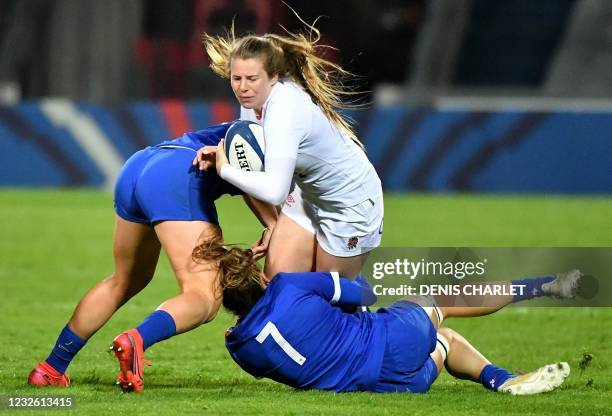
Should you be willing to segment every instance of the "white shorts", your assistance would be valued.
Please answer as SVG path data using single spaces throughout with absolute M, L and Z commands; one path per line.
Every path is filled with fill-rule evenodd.
M 382 194 L 373 197 L 359 204 L 349 207 L 320 208 L 302 199 L 302 190 L 296 185 L 294 190 L 289 194 L 281 211 L 303 228 L 315 235 L 318 243 L 327 253 L 339 257 L 351 257 L 365 253 L 380 245 L 383 228 L 384 207 Z

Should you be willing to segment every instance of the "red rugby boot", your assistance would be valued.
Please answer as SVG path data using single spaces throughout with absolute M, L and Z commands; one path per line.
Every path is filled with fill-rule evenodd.
M 44 360 L 38 364 L 30 373 L 28 377 L 28 384 L 41 387 L 53 386 L 60 387 L 69 387 L 71 383 L 70 378 L 65 374 L 59 372 Z
M 136 329 L 132 329 L 122 333 L 115 338 L 110 348 L 114 353 L 119 363 L 120 369 L 116 383 L 120 386 L 123 392 L 143 392 L 144 388 L 144 381 L 143 364 L 152 365 L 149 361 L 144 359 L 144 353 L 142 337 Z

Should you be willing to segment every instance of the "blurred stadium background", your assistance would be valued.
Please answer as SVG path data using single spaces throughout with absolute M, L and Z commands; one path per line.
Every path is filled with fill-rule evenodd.
M 387 190 L 586 194 L 612 193 L 612 6 L 607 0 L 370 0 L 348 1 L 296 0 L 289 2 L 307 22 L 317 21 L 325 43 L 339 48 L 328 56 L 362 77 L 357 86 L 368 92 L 362 99 L 372 105 L 351 115 Z M 228 84 L 210 72 L 199 38 L 203 31 L 223 33 L 235 15 L 238 32 L 280 32 L 282 26 L 294 31 L 304 28 L 281 0 L 1 0 L 0 11 L 0 186 L 111 186 L 123 161 L 139 148 L 214 123 L 235 118 L 238 110 Z

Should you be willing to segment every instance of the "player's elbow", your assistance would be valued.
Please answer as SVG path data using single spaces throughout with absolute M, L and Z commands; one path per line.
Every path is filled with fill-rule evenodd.
M 363 288 L 362 291 L 362 305 L 365 306 L 370 306 L 376 303 L 377 299 L 377 297 L 375 293 L 371 289 Z
M 285 200 L 287 198 L 288 192 L 284 190 L 280 189 L 276 190 L 273 190 L 269 195 L 269 199 L 268 199 L 264 202 L 267 202 L 275 206 L 278 206 L 282 204 Z

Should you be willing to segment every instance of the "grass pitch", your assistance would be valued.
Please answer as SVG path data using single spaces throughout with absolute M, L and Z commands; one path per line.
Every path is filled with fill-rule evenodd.
M 120 393 L 114 384 L 117 368 L 114 360 L 106 351 L 116 333 L 136 325 L 159 304 L 178 290 L 167 261 L 162 258 L 153 282 L 119 311 L 90 341 L 68 369 L 74 384 L 69 390 L 31 388 L 26 383 L 27 374 L 36 363 L 45 358 L 83 293 L 112 270 L 111 246 L 114 214 L 111 194 L 92 191 L 0 191 L 0 279 L 3 297 L 1 304 L 0 395 L 28 396 L 73 394 L 76 404 L 72 414 L 105 414 L 169 415 L 182 414 L 316 414 L 377 415 L 395 414 L 478 415 L 513 414 L 522 416 L 547 414 L 596 415 L 612 414 L 612 377 L 610 356 L 612 352 L 612 308 L 510 308 L 488 317 L 446 321 L 447 325 L 459 331 L 494 362 L 512 370 L 530 370 L 550 362 L 568 360 L 573 372 L 562 388 L 549 394 L 529 397 L 514 397 L 488 392 L 477 384 L 456 380 L 444 373 L 425 395 L 352 393 L 301 392 L 269 381 L 254 379 L 233 364 L 223 345 L 223 333 L 233 320 L 224 312 L 212 323 L 154 346 L 146 354 L 155 365 L 146 369 L 146 391 L 141 395 Z M 596 198 L 388 195 L 385 199 L 385 227 L 383 246 L 612 246 L 612 199 Z M 226 241 L 250 243 L 258 237 L 261 227 L 248 215 L 239 198 L 226 198 L 218 204 Z M 586 353 L 594 357 L 586 369 L 579 369 Z M 44 414 L 45 410 L 22 411 L 18 413 Z

